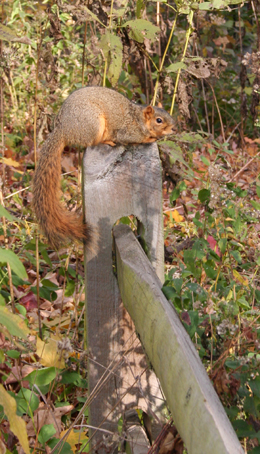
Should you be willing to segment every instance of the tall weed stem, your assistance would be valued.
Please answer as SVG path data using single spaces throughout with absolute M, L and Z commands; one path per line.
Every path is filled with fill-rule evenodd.
M 106 77 L 108 65 L 108 58 L 105 58 L 105 62 L 103 78 L 103 82 L 102 84 L 104 88 L 106 85 Z M 112 0 L 111 3 L 109 19 L 109 28 L 111 31 L 112 25 L 112 20 L 113 8 L 114 0 Z
M 157 78 L 154 91 L 153 99 L 151 104 L 154 106 L 156 101 L 157 94 L 159 85 L 159 81 L 162 70 L 164 64 L 165 58 L 167 54 L 168 50 L 175 28 L 177 20 L 178 15 L 177 13 L 172 27 L 168 41 L 162 58 L 160 66 L 158 71 Z
M 194 13 L 194 12 L 192 9 L 189 18 L 189 25 L 188 29 L 186 33 L 186 39 L 183 54 L 181 60 L 181 62 L 183 62 L 186 55 L 188 44 L 191 33 L 193 29 L 192 24 Z M 172 101 L 170 112 L 170 115 L 172 115 L 173 110 L 177 93 L 178 86 L 181 70 L 181 68 L 179 68 L 176 79 L 174 91 Z

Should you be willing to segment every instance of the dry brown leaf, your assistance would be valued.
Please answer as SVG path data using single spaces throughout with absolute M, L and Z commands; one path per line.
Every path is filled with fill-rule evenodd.
M 62 423 L 61 421 L 61 417 L 66 414 L 73 410 L 74 406 L 73 405 L 69 405 L 52 409 L 44 403 L 40 403 L 39 408 L 35 411 L 34 416 L 34 425 L 31 419 L 27 425 L 27 433 L 29 438 L 35 436 L 35 429 L 37 434 L 44 425 L 52 424 L 56 430 L 55 436 L 59 438 L 61 431 L 61 427 Z
M 21 380 L 27 376 L 27 375 L 35 370 L 35 367 L 34 367 L 30 365 L 24 365 L 23 367 L 19 367 L 15 366 L 13 367 L 10 374 L 8 378 L 6 379 L 5 384 L 8 384 L 15 383 Z
M 74 156 L 70 155 L 62 158 L 62 167 L 65 171 L 66 172 L 70 172 L 76 170 L 76 166 L 75 168 L 73 161 L 73 157 Z

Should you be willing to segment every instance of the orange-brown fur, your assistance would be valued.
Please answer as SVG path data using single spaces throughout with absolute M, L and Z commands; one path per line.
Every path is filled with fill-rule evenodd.
M 42 148 L 38 164 L 35 173 L 33 187 L 33 206 L 37 219 L 48 240 L 52 246 L 57 247 L 68 239 L 83 241 L 90 243 L 91 239 L 91 226 L 84 224 L 82 216 L 80 217 L 71 212 L 65 210 L 59 199 L 59 186 L 61 167 L 61 155 L 65 145 L 79 145 L 83 147 L 105 143 L 113 146 L 117 144 L 135 144 L 152 142 L 172 132 L 173 128 L 173 121 L 169 114 L 162 109 L 136 105 L 120 94 L 112 90 L 101 87 L 85 87 L 72 93 L 64 103 L 58 115 L 53 132 L 49 135 Z M 159 124 L 157 118 L 161 119 Z

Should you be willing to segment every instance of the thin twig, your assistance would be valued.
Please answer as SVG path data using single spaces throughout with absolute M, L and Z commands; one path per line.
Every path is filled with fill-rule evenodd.
M 186 55 L 189 40 L 191 32 L 192 32 L 192 24 L 194 12 L 192 9 L 190 16 L 189 26 L 186 33 L 186 37 L 185 44 L 182 57 L 181 60 L 181 62 L 183 62 Z M 172 101 L 170 112 L 170 115 L 172 115 L 175 102 L 175 100 L 177 93 L 178 86 L 181 70 L 181 68 L 179 68 L 176 79 L 174 91 Z M 177 15 L 176 18 L 177 20 Z
M 161 74 L 164 63 L 167 53 L 175 28 L 178 15 L 179 14 L 176 14 L 172 28 L 170 34 L 165 50 L 163 55 L 159 69 L 157 74 L 157 78 L 155 86 L 153 99 L 151 105 L 154 106 L 156 101 L 157 93 L 159 85 L 160 74 Z
M 37 113 L 38 91 L 39 69 L 39 65 L 41 48 L 43 36 L 42 30 L 40 28 L 40 38 L 37 44 L 37 60 L 36 64 L 35 85 L 34 108 L 34 154 L 35 170 L 37 165 L 37 143 L 36 139 L 37 135 Z M 39 326 L 39 336 L 42 340 L 42 329 L 40 309 L 40 283 L 39 260 L 39 232 L 37 227 L 36 232 L 36 240 L 35 238 L 36 246 L 36 252 L 35 250 L 36 258 L 36 280 L 37 302 L 38 322 Z
M 252 158 L 251 158 L 238 172 L 228 181 L 231 182 L 235 179 L 250 165 L 254 160 L 255 159 L 260 155 L 260 151 Z
M 204 105 L 206 120 L 208 132 L 210 135 L 210 126 L 208 114 L 208 111 L 206 98 L 205 87 L 203 79 L 201 81 L 202 92 Z M 195 42 L 196 55 L 199 56 L 198 47 L 196 43 Z M 212 115 L 212 125 L 214 124 L 214 115 Z M 213 131 L 213 127 L 212 126 L 212 131 Z M 203 130 L 202 127 L 201 129 Z M 213 136 L 213 132 L 212 133 Z M 200 125 L 200 122 L 199 123 Z
M 85 58 L 86 41 L 87 26 L 88 22 L 86 20 L 85 24 L 84 35 L 83 47 L 82 64 L 82 80 L 81 82 L 83 88 L 84 85 L 84 74 Z
M 239 126 L 241 123 L 240 121 L 233 129 L 230 134 L 227 140 L 225 141 L 228 143 L 232 137 L 235 131 Z
M 105 58 L 105 62 L 103 78 L 103 87 L 107 86 L 106 85 L 106 77 L 108 65 L 108 58 Z M 112 26 L 112 20 L 113 8 L 114 0 L 111 0 L 110 12 L 109 19 L 109 30 L 111 30 Z
M 221 132 L 223 139 L 224 143 L 225 141 L 225 133 L 222 119 L 219 107 L 215 93 L 213 88 L 210 82 L 208 80 L 206 81 L 210 87 L 211 88 L 214 99 L 218 113 L 221 127 Z

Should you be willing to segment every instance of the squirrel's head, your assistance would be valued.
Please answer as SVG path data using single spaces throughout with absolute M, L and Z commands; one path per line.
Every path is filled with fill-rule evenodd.
M 151 142 L 156 140 L 166 135 L 174 133 L 173 132 L 174 123 L 173 119 L 165 110 L 158 107 L 147 106 L 143 109 L 143 113 L 146 125 L 149 130 Z

